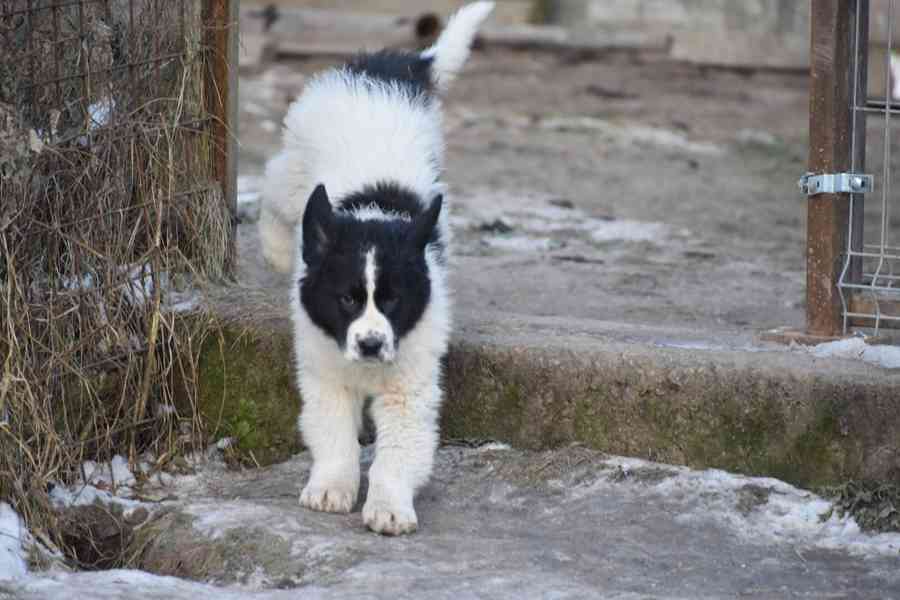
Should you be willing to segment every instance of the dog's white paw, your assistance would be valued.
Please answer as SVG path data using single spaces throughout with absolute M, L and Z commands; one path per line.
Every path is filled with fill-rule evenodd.
M 363 520 L 367 527 L 373 531 L 385 535 L 394 536 L 416 532 L 418 525 L 417 517 L 412 505 L 407 506 L 393 505 L 384 501 L 373 499 L 367 501 L 363 508 Z
M 355 503 L 358 490 L 348 485 L 314 485 L 311 481 L 303 490 L 300 497 L 300 505 L 311 510 L 336 513 L 349 513 Z

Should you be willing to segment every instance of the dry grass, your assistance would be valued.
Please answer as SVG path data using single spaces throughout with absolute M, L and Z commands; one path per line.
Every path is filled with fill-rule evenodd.
M 197 2 L 132 0 L 89 1 L 53 10 L 50 0 L 32 0 L 39 12 L 24 14 L 29 2 L 14 0 L 0 3 L 0 146 L 0 497 L 21 512 L 37 536 L 51 543 L 60 541 L 47 492 L 53 482 L 74 479 L 83 460 L 152 448 L 161 455 L 173 456 L 196 428 L 193 415 L 174 412 L 173 375 L 192 382 L 194 351 L 183 346 L 200 336 L 186 335 L 172 308 L 181 293 L 223 276 L 232 233 L 230 214 L 211 175 L 212 152 L 203 83 L 207 57 Z M 192 389 L 179 389 L 191 404 Z

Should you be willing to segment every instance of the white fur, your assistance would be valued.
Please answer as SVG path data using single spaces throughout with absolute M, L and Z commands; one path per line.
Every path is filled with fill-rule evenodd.
M 335 342 L 313 324 L 299 302 L 299 287 L 292 286 L 292 307 L 298 380 L 304 403 L 299 423 L 305 442 L 312 452 L 313 466 L 309 481 L 301 494 L 300 503 L 307 508 L 332 512 L 349 512 L 356 500 L 360 478 L 358 433 L 362 422 L 362 410 L 366 397 L 372 397 L 371 413 L 377 429 L 376 457 L 369 473 L 369 491 L 363 514 L 364 523 L 376 532 L 394 535 L 412 532 L 418 527 L 412 498 L 429 477 L 438 440 L 437 421 L 442 395 L 439 385 L 441 356 L 445 353 L 449 337 L 450 305 L 445 269 L 437 261 L 433 251 L 425 255 L 432 281 L 431 299 L 425 312 L 415 328 L 405 336 L 393 363 L 371 363 L 347 360 Z
M 392 362 L 395 357 L 395 338 L 392 326 L 386 316 L 377 308 L 375 300 L 376 280 L 376 262 L 374 250 L 369 250 L 366 255 L 365 276 L 367 294 L 366 305 L 361 315 L 351 323 L 348 329 L 345 345 L 345 357 L 351 361 L 359 361 L 362 357 L 359 347 L 359 341 L 368 338 L 374 338 L 380 340 L 383 345 L 380 352 L 379 359 L 384 362 Z
M 365 399 L 372 398 L 371 413 L 377 429 L 376 456 L 369 474 L 369 489 L 362 520 L 374 531 L 394 535 L 414 531 L 418 526 L 412 498 L 430 475 L 438 439 L 437 420 L 442 397 L 440 360 L 447 350 L 450 325 L 450 303 L 445 265 L 450 238 L 446 202 L 437 223 L 445 246 L 443 261 L 433 246 L 425 248 L 431 286 L 430 301 L 418 323 L 397 345 L 389 322 L 374 304 L 377 257 L 371 250 L 366 257 L 367 298 L 365 312 L 350 326 L 344 350 L 313 323 L 300 302 L 298 284 L 290 286 L 298 380 L 304 403 L 299 426 L 313 457 L 313 466 L 299 503 L 314 510 L 349 513 L 356 500 L 360 476 L 358 436 Z M 444 151 L 439 101 L 414 97 L 401 86 L 370 80 L 343 70 L 333 70 L 315 77 L 289 110 L 284 123 L 283 151 L 267 164 L 259 226 L 265 258 L 277 269 L 287 272 L 293 264 L 295 283 L 305 276 L 306 266 L 298 247 L 303 237 L 295 232 L 314 186 L 324 182 L 332 203 L 377 181 L 392 181 L 413 190 L 427 203 L 445 190 L 439 181 Z M 435 57 L 433 68 L 438 89 L 444 89 L 462 67 L 477 28 L 493 7 L 493 2 L 476 2 L 459 10 L 428 55 Z M 358 340 L 368 335 L 384 336 L 382 361 L 359 361 Z M 398 217 L 369 206 L 355 211 L 356 218 L 384 220 Z
M 405 186 L 428 200 L 443 192 L 443 187 L 437 183 L 443 159 L 444 146 L 439 104 L 412 97 L 403 87 L 369 80 L 342 70 L 332 70 L 315 77 L 298 100 L 290 108 L 284 122 L 283 151 L 267 164 L 263 190 L 263 201 L 259 223 L 264 256 L 278 271 L 290 271 L 295 246 L 294 227 L 300 220 L 311 192 L 318 183 L 325 183 L 331 202 L 336 203 L 348 194 L 381 180 L 390 180 Z M 450 234 L 443 211 L 440 220 L 443 234 Z
M 461 9 L 451 18 L 446 27 L 434 45 L 423 53 L 423 56 L 434 56 L 434 62 L 432 66 L 435 81 L 439 89 L 445 90 L 456 77 L 470 54 L 471 44 L 481 23 L 485 20 L 494 8 L 494 2 L 488 1 L 479 1 L 467 5 Z

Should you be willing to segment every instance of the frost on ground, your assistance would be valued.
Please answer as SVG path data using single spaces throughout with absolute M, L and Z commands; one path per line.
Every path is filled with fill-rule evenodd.
M 593 216 L 568 201 L 550 196 L 537 197 L 533 194 L 481 189 L 453 199 L 458 209 L 451 222 L 457 230 L 466 230 L 480 235 L 482 247 L 513 253 L 550 253 L 565 248 L 588 255 L 596 252 L 595 246 L 599 245 L 605 248 L 604 256 L 609 256 L 610 245 L 620 250 L 623 243 L 655 243 L 682 246 L 690 235 L 689 231 L 657 222 L 647 222 L 603 216 Z
M 900 367 L 900 346 L 882 345 L 869 345 L 863 337 L 852 337 L 850 338 L 816 345 L 808 350 L 814 355 L 821 358 L 842 358 L 859 360 L 885 368 L 895 369 Z
M 865 535 L 851 518 L 837 518 L 827 500 L 774 479 L 746 477 L 715 470 L 701 471 L 606 455 L 577 446 L 546 452 L 523 452 L 497 444 L 478 447 L 444 447 L 438 452 L 434 478 L 417 499 L 421 531 L 413 536 L 386 539 L 366 531 L 358 509 L 349 515 L 318 514 L 297 507 L 297 495 L 311 464 L 306 453 L 274 467 L 237 472 L 212 459 L 193 475 L 173 479 L 154 523 L 145 568 L 158 568 L 162 564 L 193 565 L 194 571 L 179 571 L 196 582 L 126 570 L 89 573 L 42 572 L 0 587 L 22 600 L 77 597 L 202 599 L 211 598 L 447 598 L 654 598 L 811 597 L 900 598 L 900 534 Z M 373 458 L 368 447 L 364 453 L 365 468 Z

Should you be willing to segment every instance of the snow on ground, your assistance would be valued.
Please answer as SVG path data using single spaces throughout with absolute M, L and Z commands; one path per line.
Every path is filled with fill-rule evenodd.
M 313 599 L 321 597 L 313 588 L 305 588 L 301 595 L 295 590 L 256 591 L 238 588 L 225 588 L 171 577 L 159 576 L 136 570 L 111 570 L 109 571 L 73 573 L 57 572 L 43 576 L 30 577 L 18 584 L 15 590 L 31 599 L 49 600 L 53 599 L 130 600 L 136 598 L 151 600 L 280 600 Z
M 882 345 L 869 345 L 863 337 L 853 337 L 851 338 L 820 344 L 810 348 L 809 351 L 815 356 L 822 358 L 835 358 L 856 359 L 885 368 L 900 368 L 900 346 Z
M 561 131 L 590 132 L 606 137 L 613 143 L 625 146 L 633 144 L 651 146 L 703 155 L 717 155 L 723 152 L 722 148 L 712 143 L 690 141 L 681 133 L 667 129 L 635 123 L 617 123 L 604 119 L 587 116 L 565 116 L 545 118 L 538 123 L 542 129 Z
M 85 461 L 82 465 L 82 478 L 70 485 L 54 484 L 50 492 L 50 498 L 55 508 L 60 510 L 70 507 L 91 505 L 97 503 L 105 505 L 116 504 L 121 506 L 124 515 L 128 516 L 136 509 L 142 507 L 152 509 L 153 505 L 132 499 L 134 492 L 133 487 L 137 480 L 129 465 L 127 459 L 117 454 L 110 462 L 97 463 L 93 461 Z
M 788 543 L 804 547 L 846 551 L 858 555 L 873 555 L 900 556 L 900 533 L 887 533 L 875 534 L 862 532 L 855 519 L 849 516 L 839 517 L 832 509 L 832 503 L 814 494 L 773 478 L 743 476 L 715 469 L 701 470 L 658 464 L 634 458 L 613 457 L 606 464 L 620 468 L 626 480 L 629 473 L 661 469 L 673 475 L 659 479 L 651 488 L 654 493 L 679 502 L 686 508 L 675 519 L 693 522 L 713 519 L 726 526 L 749 542 L 756 544 L 771 544 Z M 752 509 L 743 512 L 735 509 L 743 495 L 763 494 L 758 502 L 752 502 Z
M 24 577 L 27 573 L 27 566 L 23 544 L 23 525 L 20 517 L 9 504 L 2 502 L 0 506 L 0 581 L 18 579 Z
M 667 236 L 669 227 L 663 223 L 643 222 L 624 220 L 598 223 L 591 233 L 591 238 L 595 241 L 601 242 L 618 241 L 659 241 Z

